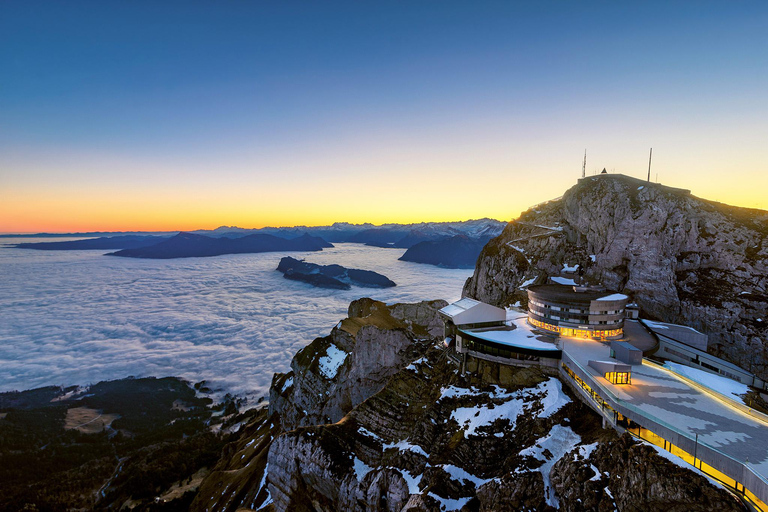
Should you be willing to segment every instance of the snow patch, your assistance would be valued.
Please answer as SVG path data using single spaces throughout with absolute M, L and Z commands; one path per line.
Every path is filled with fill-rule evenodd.
M 560 271 L 565 272 L 576 272 L 578 269 L 580 265 L 578 264 L 572 265 L 574 266 L 569 266 L 568 264 L 564 264 L 562 270 Z
M 326 355 L 319 359 L 319 368 L 322 374 L 328 379 L 333 379 L 337 374 L 339 369 L 345 361 L 348 355 L 348 353 L 340 349 L 336 345 L 330 344 L 326 351 Z
M 549 417 L 572 400 L 562 392 L 562 386 L 559 380 L 555 378 L 551 378 L 534 388 L 530 388 L 508 393 L 501 392 L 497 387 L 493 398 L 508 398 L 506 402 L 497 405 L 485 404 L 472 407 L 460 407 L 452 412 L 451 417 L 461 427 L 465 428 L 465 436 L 476 435 L 478 429 L 492 424 L 496 421 L 505 419 L 509 421 L 510 427 L 514 428 L 518 416 L 524 413 L 529 414 L 533 413 L 534 408 L 541 404 L 542 410 L 535 415 L 539 417 Z M 530 395 L 541 395 L 539 400 L 529 401 Z
M 387 450 L 392 448 L 396 448 L 400 451 L 410 451 L 421 455 L 428 458 L 428 455 L 420 446 L 409 443 L 407 440 L 403 440 L 396 443 L 389 443 L 383 445 L 383 450 Z
M 596 448 L 599 442 L 597 442 L 587 445 L 582 445 L 578 447 L 578 454 L 585 459 L 588 459 Z
M 535 277 L 534 277 L 523 282 L 519 287 L 521 289 L 525 288 L 529 286 L 535 282 L 537 278 Z
M 562 391 L 562 384 L 560 380 L 555 378 L 551 378 L 537 386 L 538 390 L 545 391 L 541 401 L 544 409 L 539 413 L 539 417 L 547 418 L 554 414 L 567 404 L 572 400 Z
M 420 494 L 419 484 L 423 475 L 414 476 L 410 474 L 407 470 L 399 468 L 391 468 L 400 472 L 407 484 L 409 489 L 409 494 Z
M 479 393 L 479 390 L 477 390 L 457 387 L 453 385 L 442 389 L 441 395 L 439 400 L 442 400 L 444 398 L 454 398 L 460 396 L 474 395 Z
M 551 277 L 551 280 L 556 283 L 559 284 L 565 285 L 576 286 L 576 282 L 573 279 L 556 276 L 555 277 Z
M 598 298 L 597 301 L 609 301 L 628 300 L 628 296 L 618 293 L 614 293 L 616 294 L 613 294 Z
M 492 478 L 486 479 L 473 475 L 462 468 L 448 464 L 439 466 L 447 473 L 450 475 L 452 480 L 459 481 L 468 481 L 474 483 L 475 486 L 478 487 L 494 479 Z
M 749 389 L 747 385 L 732 379 L 680 364 L 667 361 L 664 366 L 670 370 L 715 391 L 730 397 L 737 401 L 744 403 L 744 399 L 740 396 L 748 393 Z
M 416 365 L 422 364 L 426 362 L 428 358 L 424 357 L 421 357 L 421 358 L 414 361 L 404 369 L 411 370 L 417 370 Z
M 366 436 L 380 441 L 382 439 L 378 435 L 372 432 L 364 427 L 358 427 L 358 432 Z
M 441 504 L 440 509 L 442 511 L 452 511 L 459 510 L 467 504 L 471 497 L 459 498 L 457 499 L 443 498 L 429 491 L 428 495 L 437 501 Z
M 353 465 L 356 476 L 358 481 L 361 481 L 369 472 L 374 469 L 368 466 L 355 456 L 354 458 Z
M 545 497 L 547 504 L 557 509 L 559 506 L 554 490 L 551 486 L 550 475 L 551 470 L 555 463 L 573 448 L 581 439 L 579 435 L 572 431 L 570 427 L 559 425 L 554 425 L 548 435 L 538 440 L 535 445 L 521 451 L 520 455 L 533 457 L 545 463 L 537 469 L 542 475 L 545 488 Z M 548 451 L 549 457 L 544 453 Z

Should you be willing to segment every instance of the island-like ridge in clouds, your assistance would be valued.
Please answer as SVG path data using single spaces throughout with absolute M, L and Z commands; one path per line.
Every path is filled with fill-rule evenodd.
M 288 279 L 305 282 L 314 286 L 323 288 L 350 289 L 352 285 L 371 288 L 386 288 L 396 286 L 394 282 L 385 276 L 374 271 L 357 269 L 350 269 L 337 264 L 327 265 L 321 265 L 310 263 L 290 257 L 283 257 L 278 265 L 277 270 L 283 273 L 284 277 Z

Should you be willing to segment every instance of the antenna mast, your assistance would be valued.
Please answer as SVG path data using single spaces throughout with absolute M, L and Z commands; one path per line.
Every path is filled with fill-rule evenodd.
M 586 150 L 585 148 L 584 160 L 583 158 L 582 174 L 582 178 L 585 178 L 586 160 Z
M 651 168 L 652 150 L 652 148 L 650 148 L 649 160 L 649 164 L 648 173 L 647 182 L 650 182 Z

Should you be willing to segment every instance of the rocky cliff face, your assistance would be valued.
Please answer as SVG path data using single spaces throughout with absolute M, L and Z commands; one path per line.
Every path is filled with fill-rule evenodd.
M 739 505 L 726 492 L 712 487 L 705 479 L 658 456 L 653 449 L 601 428 L 599 418 L 565 390 L 558 379 L 533 368 L 522 369 L 488 364 L 474 376 L 461 377 L 438 341 L 441 328 L 436 312 L 445 302 L 389 306 L 365 298 L 350 305 L 349 317 L 336 326 L 328 337 L 317 339 L 294 358 L 291 372 L 274 378 L 269 407 L 246 428 L 202 486 L 191 510 L 334 511 L 436 511 L 601 510 L 648 510 L 661 504 L 698 509 L 740 510 Z
M 619 175 L 602 175 L 581 180 L 561 198 L 533 208 L 508 225 L 500 236 L 489 242 L 478 259 L 474 274 L 465 284 L 464 295 L 498 305 L 526 304 L 525 286 L 546 282 L 547 277 L 559 275 L 565 266 L 582 265 L 587 281 L 600 283 L 629 295 L 640 305 L 645 315 L 659 320 L 689 325 L 710 335 L 710 351 L 768 378 L 768 346 L 765 342 L 768 320 L 768 212 L 734 207 L 700 199 L 683 191 Z

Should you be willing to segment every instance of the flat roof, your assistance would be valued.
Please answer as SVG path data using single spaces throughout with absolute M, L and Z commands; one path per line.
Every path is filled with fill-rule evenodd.
M 573 286 L 558 284 L 546 284 L 542 285 L 537 285 L 529 286 L 528 290 L 541 295 L 554 301 L 562 300 L 567 301 L 618 300 L 624 300 L 629 298 L 625 295 L 621 294 L 611 290 L 600 290 L 602 291 L 593 290 L 575 291 Z
M 480 304 L 482 304 L 478 301 L 470 298 L 463 298 L 439 310 L 442 313 L 448 316 L 454 316 Z
M 658 346 L 658 341 L 638 320 L 628 319 L 624 319 L 624 336 L 619 342 L 626 342 L 638 349 L 644 352 L 651 350 Z
M 534 332 L 532 327 L 526 322 L 527 316 L 522 316 L 511 320 L 511 325 L 497 328 L 474 329 L 458 330 L 472 337 L 498 344 L 507 346 L 540 351 L 549 351 L 558 352 L 560 351 L 549 337 Z
M 605 359 L 609 351 L 607 345 L 589 340 L 567 338 L 562 340 L 563 354 L 578 362 L 597 384 L 608 391 L 597 390 L 600 394 L 614 397 L 623 405 L 693 439 L 698 435 L 698 442 L 713 448 L 741 462 L 749 461 L 749 466 L 763 478 L 768 478 L 768 426 L 763 422 L 696 388 L 665 369 L 645 363 L 632 367 L 632 385 L 612 385 L 588 365 L 588 361 Z
M 651 330 L 660 332 L 658 334 L 664 334 L 674 338 L 674 333 L 679 332 L 693 333 L 705 336 L 703 333 L 691 327 L 687 326 L 643 319 L 643 321 Z
M 617 345 L 632 351 L 642 351 L 636 347 L 630 343 L 629 343 L 625 341 L 613 341 L 612 340 L 611 345 Z

